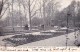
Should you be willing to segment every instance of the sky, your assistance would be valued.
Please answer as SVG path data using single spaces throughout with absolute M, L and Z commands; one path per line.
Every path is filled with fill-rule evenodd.
M 71 5 L 69 4 L 73 1 L 71 0 L 58 0 L 56 1 L 60 2 L 61 8 L 58 10 L 63 10 L 65 8 L 69 5 Z
M 60 4 L 59 3 L 60 6 L 59 11 L 61 11 L 65 8 L 69 6 L 73 0 L 55 0 L 55 2 L 59 2 Z M 5 14 L 2 18 L 3 21 L 5 19 L 7 14 Z M 16 7 L 18 6 L 14 5 L 14 9 L 16 9 Z M 80 1 L 80 0 L 76 0 L 76 1 Z M 36 8 L 38 8 L 37 6 Z M 0 0 L 0 1 L 1 1 L 2 0 Z M 33 0 L 31 0 L 31 1 L 32 1 Z M 37 1 L 38 1 L 39 0 L 37 0 Z
M 61 7 L 59 9 L 60 11 L 69 6 L 73 0 L 57 0 L 55 1 L 60 2 Z M 76 2 L 79 1 L 80 1 L 80 0 L 75 0 Z

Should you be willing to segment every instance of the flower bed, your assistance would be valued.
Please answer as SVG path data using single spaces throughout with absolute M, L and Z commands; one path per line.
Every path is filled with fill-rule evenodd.
M 4 40 L 9 41 L 14 44 L 16 44 L 13 46 L 16 46 L 26 44 L 28 43 L 37 41 L 45 39 L 52 37 L 52 35 L 18 35 L 14 36 L 10 38 L 4 39 L 3 42 Z
M 16 35 L 10 38 L 4 39 L 3 38 L 3 42 L 5 40 L 10 42 L 14 44 L 13 46 L 17 46 L 29 43 L 37 41 L 46 39 L 58 36 L 66 34 L 65 32 L 59 32 L 55 31 L 57 32 L 44 32 L 40 33 L 41 35 L 31 35 L 33 34 L 24 35 L 26 34 Z M 73 31 L 69 31 L 69 33 L 71 32 Z M 49 33 L 49 35 L 45 35 L 47 34 Z M 44 35 L 42 35 L 43 33 Z M 50 35 L 50 33 L 51 33 L 51 34 Z

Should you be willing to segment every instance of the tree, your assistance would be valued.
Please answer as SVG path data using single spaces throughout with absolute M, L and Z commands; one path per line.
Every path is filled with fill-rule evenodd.
M 43 23 L 42 18 L 36 17 L 35 16 L 32 20 L 32 25 L 34 26 L 38 26 L 42 24 Z
M 32 22 L 31 23 L 32 18 L 33 18 L 37 15 L 35 14 L 39 14 L 37 13 L 41 8 L 39 3 L 40 3 L 38 0 L 17 0 L 20 1 L 21 5 L 23 5 L 24 11 L 26 13 L 25 16 L 27 15 L 28 19 L 28 23 L 29 21 L 28 26 L 30 26 L 29 30 L 31 30 L 31 28 L 32 24 L 31 26 Z M 41 4 L 41 5 L 42 5 L 43 4 Z M 37 8 L 37 6 L 38 6 L 38 7 Z
M 1 15 L 4 3 L 3 4 L 3 0 L 1 1 L 0 2 L 0 15 Z M 3 30 L 0 26 L 0 35 L 2 35 L 2 30 Z M 1 20 L 1 16 L 0 18 Z
M 22 15 L 22 13 L 18 11 L 13 10 L 15 11 L 13 11 L 14 15 L 13 13 L 13 19 L 12 18 L 11 20 L 12 16 L 8 16 L 12 14 L 12 12 L 8 13 L 8 15 L 5 19 L 4 22 L 4 26 L 13 26 L 11 25 L 13 22 L 14 26 L 24 26 L 26 24 L 24 15 Z M 11 23 L 12 19 L 13 20 L 16 20 L 14 21 Z
M 65 26 L 67 26 L 67 19 L 68 17 L 69 26 L 72 27 L 74 26 L 76 17 L 77 15 L 75 9 L 78 10 L 76 8 L 77 6 L 75 5 L 77 5 L 76 1 L 73 0 L 69 6 L 65 8 L 60 12 L 58 14 L 56 17 L 57 17 L 57 20 L 59 20 L 57 24 L 59 24 L 59 21 L 62 21 L 60 23 Z M 68 14 L 69 14 L 69 15 L 68 16 Z
M 46 26 L 50 26 L 55 24 L 53 23 L 52 25 L 51 21 L 55 19 L 55 16 L 58 11 L 59 3 L 57 1 L 55 4 L 54 0 L 45 0 L 47 1 L 43 0 L 43 13 L 44 25 L 46 29 Z
M 3 7 L 3 0 L 2 1 L 1 3 L 0 1 L 0 14 L 1 14 Z
M 5 12 L 9 7 L 6 8 L 6 9 L 4 9 L 4 5 L 7 3 L 7 0 L 2 0 L 0 1 L 0 20 L 5 13 Z M 4 12 L 2 13 L 3 10 L 4 9 Z M 1 13 L 2 13 L 2 14 Z
M 77 11 L 78 9 L 77 13 L 76 22 L 76 26 L 79 26 L 80 24 L 80 1 L 78 1 L 77 4 Z

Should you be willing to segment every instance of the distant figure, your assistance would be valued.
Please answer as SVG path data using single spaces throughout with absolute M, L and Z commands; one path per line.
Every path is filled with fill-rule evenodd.
M 41 29 L 44 29 L 44 25 L 41 25 Z
M 52 27 L 54 27 L 53 23 L 51 26 Z
M 26 24 L 24 28 L 25 30 L 29 30 L 29 28 L 27 24 Z
M 62 27 L 64 27 L 64 24 L 59 25 Z

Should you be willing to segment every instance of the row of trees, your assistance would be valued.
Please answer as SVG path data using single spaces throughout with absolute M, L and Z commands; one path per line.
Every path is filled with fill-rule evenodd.
M 7 16 L 4 21 L 3 24 L 5 26 L 12 25 L 13 29 L 15 25 L 16 26 L 17 25 L 22 26 L 28 24 L 31 30 L 32 26 L 37 26 L 42 24 L 46 25 L 44 26 L 50 25 L 51 20 L 55 18 L 55 15 L 58 11 L 57 7 L 58 8 L 59 7 L 59 3 L 57 1 L 55 4 L 54 0 L 8 0 L 6 4 L 7 4 L 8 8 L 6 11 L 7 11 Z M 14 7 L 17 6 L 16 8 Z
M 70 23 L 68 23 L 70 27 L 75 27 L 80 25 L 80 1 L 76 2 L 75 0 L 73 1 L 72 1 L 70 5 L 62 11 L 59 13 L 58 14 L 56 17 L 57 20 L 56 21 L 61 23 L 62 26 L 68 26 L 66 25 L 67 23 L 66 22 L 68 17 L 68 22 Z
M 42 24 L 43 24 L 46 29 L 46 26 L 50 26 L 52 25 L 55 26 L 53 25 L 67 26 L 66 23 L 67 25 L 67 16 L 68 18 L 69 23 L 70 21 L 69 26 L 74 26 L 74 25 L 79 23 L 80 20 L 79 19 L 80 14 L 79 16 L 80 12 L 80 3 L 79 5 L 80 2 L 72 1 L 70 5 L 66 8 L 64 8 L 61 12 L 57 10 L 59 9 L 57 8 L 60 8 L 59 2 L 55 2 L 55 0 L 8 0 L 5 5 L 7 4 L 8 8 L 6 9 L 7 13 L 8 13 L 6 18 L 3 23 L 4 26 L 8 26 L 11 25 L 14 29 L 14 26 L 18 26 L 16 25 L 23 27 L 21 26 L 26 26 L 24 25 L 28 24 L 30 28 L 29 28 L 31 31 L 32 26 L 38 26 Z M 16 8 L 14 7 L 17 6 Z

